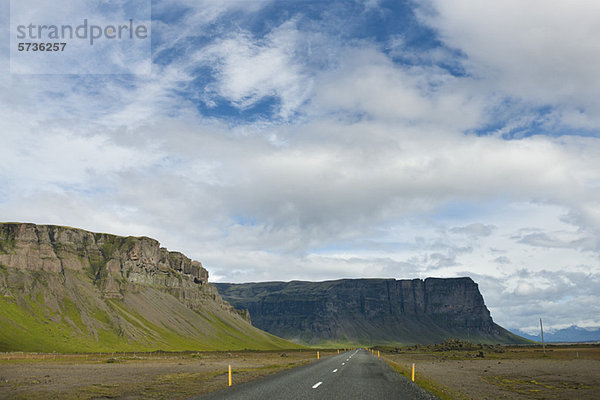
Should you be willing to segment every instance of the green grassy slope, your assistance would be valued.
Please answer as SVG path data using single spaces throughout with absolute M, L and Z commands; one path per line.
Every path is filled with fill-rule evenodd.
M 105 299 L 86 274 L 66 270 L 65 274 L 37 271 L 25 271 L 0 266 L 0 351 L 83 352 L 149 351 L 160 350 L 172 351 L 266 349 L 287 349 L 301 347 L 255 328 L 236 313 L 227 311 L 219 302 L 207 300 L 206 306 L 197 312 L 188 308 L 171 295 L 150 287 L 132 285 L 125 290 L 123 299 Z

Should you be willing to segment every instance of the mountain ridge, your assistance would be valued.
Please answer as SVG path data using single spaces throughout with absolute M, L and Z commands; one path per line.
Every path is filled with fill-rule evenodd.
M 545 342 L 552 343 L 565 343 L 570 342 L 574 343 L 581 342 L 600 342 L 600 328 L 590 329 L 583 328 L 573 325 L 567 328 L 552 330 L 545 330 L 544 337 Z M 537 342 L 541 342 L 541 335 L 540 333 L 533 335 L 518 329 L 511 329 L 512 332 L 518 335 Z
M 0 351 L 111 351 L 275 349 L 297 347 L 291 343 L 261 331 L 251 325 L 247 313 L 235 309 L 220 296 L 216 288 L 208 282 L 208 272 L 200 262 L 191 260 L 180 252 L 170 252 L 153 239 L 146 237 L 120 236 L 55 225 L 39 225 L 28 223 L 0 223 Z
M 408 280 L 384 279 L 346 279 L 317 282 L 300 281 L 247 283 L 243 284 L 214 283 L 223 297 L 237 308 L 248 310 L 254 325 L 278 336 L 301 343 L 317 344 L 338 343 L 365 344 L 431 344 L 454 338 L 484 343 L 523 343 L 528 341 L 511 333 L 493 322 L 476 283 L 470 278 L 429 278 Z

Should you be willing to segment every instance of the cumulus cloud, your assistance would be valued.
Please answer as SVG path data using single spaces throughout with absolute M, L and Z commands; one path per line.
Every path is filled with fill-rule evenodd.
M 486 91 L 500 91 L 511 97 L 523 100 L 534 107 L 548 106 L 555 107 L 559 124 L 596 130 L 600 116 L 600 104 L 595 94 L 599 89 L 598 71 L 593 66 L 600 62 L 600 44 L 592 39 L 600 35 L 600 28 L 596 22 L 600 14 L 600 5 L 592 0 L 570 2 L 538 0 L 525 2 L 517 0 L 498 2 L 470 0 L 463 0 L 451 3 L 443 0 L 430 0 L 421 8 L 419 14 L 423 20 L 439 33 L 439 37 L 451 48 L 458 49 L 466 55 L 465 68 L 484 85 Z
M 419 66 L 406 67 L 395 65 L 389 57 L 377 49 L 364 46 L 363 47 L 344 49 L 341 56 L 348 60 L 338 67 L 320 75 L 316 83 L 316 92 L 311 102 L 314 112 L 333 112 L 342 114 L 359 115 L 364 114 L 378 120 L 390 120 L 407 124 L 430 125 L 441 125 L 450 130 L 462 130 L 471 128 L 480 122 L 482 109 L 480 101 L 465 91 L 460 78 L 455 78 L 445 71 L 435 67 Z
M 210 106 L 215 106 L 215 96 L 221 97 L 243 109 L 249 108 L 267 96 L 277 98 L 280 103 L 278 108 L 280 116 L 285 119 L 305 101 L 311 88 L 311 79 L 304 73 L 300 64 L 296 62 L 298 43 L 302 39 L 292 19 L 273 30 L 263 39 L 257 42 L 249 32 L 241 32 L 221 40 L 201 50 L 197 55 L 199 63 L 208 65 L 212 68 L 216 78 L 215 82 L 206 86 L 202 99 Z
M 159 1 L 154 9 L 155 58 L 151 76 L 78 77 L 59 76 L 51 80 L 33 76 L 0 77 L 1 122 L 0 209 L 5 219 L 71 225 L 93 230 L 156 237 L 163 245 L 203 261 L 214 281 L 248 281 L 374 277 L 410 278 L 472 276 L 479 284 L 496 321 L 509 327 L 526 327 L 542 312 L 555 317 L 555 324 L 598 324 L 593 287 L 598 284 L 600 141 L 593 135 L 577 136 L 567 129 L 547 134 L 548 126 L 586 126 L 596 130 L 595 71 L 583 65 L 594 60 L 594 43 L 577 44 L 582 32 L 597 30 L 586 16 L 572 33 L 565 30 L 586 8 L 592 15 L 596 7 L 583 2 L 562 11 L 568 16 L 559 22 L 554 10 L 531 16 L 527 2 L 495 5 L 496 11 L 466 0 L 452 8 L 444 2 L 432 1 L 418 9 L 423 32 L 434 32 L 430 45 L 421 47 L 396 31 L 379 39 L 375 33 L 354 32 L 360 24 L 330 19 L 342 35 L 319 19 L 332 15 L 339 3 L 289 12 L 270 2 Z M 382 1 L 360 4 L 360 18 L 382 18 L 391 12 Z M 557 45 L 534 33 L 545 27 Z M 507 137 L 504 133 L 526 128 L 526 134 Z M 580 118 L 567 118 L 571 109 L 579 109 Z M 494 15 L 504 16 L 508 27 L 496 22 Z M 469 16 L 468 8 L 479 12 L 480 19 Z M 530 54 L 539 44 L 544 51 Z M 535 111 L 545 105 L 550 111 Z
M 560 327 L 571 326 L 574 320 L 573 315 L 574 310 L 589 308 L 593 312 L 578 318 L 578 325 L 583 326 L 598 326 L 598 307 L 594 301 L 596 289 L 600 279 L 597 273 L 592 274 L 575 272 L 553 272 L 542 270 L 536 271 L 521 270 L 507 275 L 502 278 L 491 278 L 487 276 L 475 276 L 474 279 L 478 282 L 488 304 L 497 304 L 490 307 L 492 315 L 497 322 L 508 328 L 539 329 L 539 318 L 543 318 L 545 323 L 549 327 L 555 326 Z

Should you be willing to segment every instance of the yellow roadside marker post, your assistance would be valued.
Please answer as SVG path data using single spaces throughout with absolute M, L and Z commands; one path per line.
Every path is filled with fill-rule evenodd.
M 339 348 L 337 351 L 337 354 L 340 354 Z
M 320 359 L 320 355 L 318 350 L 317 353 L 317 359 Z
M 232 386 L 232 374 L 231 365 L 229 365 L 228 372 L 228 386 Z
M 415 365 L 413 362 L 412 367 L 412 380 L 414 383 L 415 379 Z
M 377 354 L 379 359 L 380 357 L 380 353 L 378 349 Z

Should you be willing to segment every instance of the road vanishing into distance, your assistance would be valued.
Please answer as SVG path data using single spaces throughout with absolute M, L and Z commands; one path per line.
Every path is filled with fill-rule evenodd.
M 374 399 L 383 400 L 394 399 L 417 400 L 429 400 L 438 398 L 423 390 L 406 378 L 398 374 L 383 360 L 363 349 L 359 349 L 328 357 L 303 366 L 271 375 L 261 379 L 229 387 L 225 389 L 194 398 L 196 400 L 240 400 L 261 399 L 270 400 L 274 399 L 295 400 L 321 399 L 332 400 L 353 400 Z

